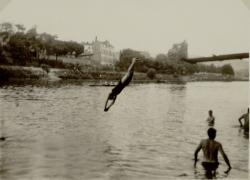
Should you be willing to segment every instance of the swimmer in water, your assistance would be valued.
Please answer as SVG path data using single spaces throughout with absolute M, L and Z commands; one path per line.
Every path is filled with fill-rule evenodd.
M 139 60 L 139 58 L 133 58 L 132 61 L 131 65 L 130 65 L 126 74 L 125 75 L 119 82 L 112 90 L 110 94 L 109 94 L 107 99 L 105 105 L 104 111 L 108 111 L 110 107 L 114 104 L 118 94 L 120 94 L 123 89 L 129 84 L 132 79 L 134 72 L 133 67 L 134 69 L 134 65 L 137 60 Z M 109 101 L 111 101 L 109 105 L 108 106 Z
M 214 126 L 215 121 L 215 117 L 213 115 L 213 111 L 211 110 L 208 111 L 209 117 L 207 118 L 208 126 Z
M 247 113 L 244 114 L 238 119 L 241 127 L 242 127 L 247 134 L 249 131 L 249 109 L 248 107 Z M 244 120 L 244 124 L 242 124 L 241 120 L 243 119 Z
M 194 167 L 196 167 L 197 160 L 198 154 L 201 149 L 203 150 L 203 160 L 202 165 L 206 171 L 206 176 L 209 178 L 211 178 L 216 175 L 216 169 L 217 169 L 219 165 L 218 158 L 218 151 L 220 152 L 225 161 L 228 166 L 228 169 L 224 172 L 227 174 L 231 170 L 231 166 L 228 158 L 226 154 L 223 149 L 222 144 L 219 142 L 215 141 L 216 134 L 216 130 L 213 128 L 209 128 L 207 132 L 209 138 L 201 141 L 196 150 L 195 149 L 194 158 L 195 162 L 194 163 Z

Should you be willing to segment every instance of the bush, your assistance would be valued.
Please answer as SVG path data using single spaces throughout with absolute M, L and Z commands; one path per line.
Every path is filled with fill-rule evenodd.
M 156 70 L 153 68 L 149 68 L 151 69 L 148 69 L 147 73 L 147 77 L 151 79 L 154 79 L 156 75 Z
M 6 64 L 6 59 L 3 53 L 3 49 L 0 44 L 0 64 Z
M 231 65 L 230 64 L 227 64 L 223 65 L 221 70 L 223 75 L 234 75 L 234 71 Z
M 8 80 L 11 78 L 18 78 L 18 79 L 22 78 L 35 79 L 39 79 L 40 77 L 40 75 L 35 73 L 30 70 L 21 68 L 12 68 L 0 67 L 0 81 L 3 80 L 3 81 Z
M 1 81 L 6 80 L 7 80 L 11 77 L 11 73 L 7 70 L 2 68 L 0 68 L 0 81 L 3 80 Z

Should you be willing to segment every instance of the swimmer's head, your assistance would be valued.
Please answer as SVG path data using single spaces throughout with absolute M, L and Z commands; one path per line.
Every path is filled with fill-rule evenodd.
M 214 113 L 212 112 L 214 111 L 210 110 L 208 112 L 210 116 Z
M 213 139 L 211 140 L 215 139 L 216 135 L 216 129 L 212 128 L 209 128 L 207 132 L 207 133 L 209 137 L 209 139 Z

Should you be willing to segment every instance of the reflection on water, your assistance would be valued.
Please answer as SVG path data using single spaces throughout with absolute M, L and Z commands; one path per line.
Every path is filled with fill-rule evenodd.
M 223 172 L 227 167 L 222 158 L 218 157 L 221 162 L 217 175 L 218 178 L 248 178 L 248 139 L 240 129 L 238 125 L 238 117 L 245 112 L 248 105 L 248 83 L 244 82 L 221 83 L 217 82 L 207 83 L 201 82 L 182 85 L 174 84 L 154 84 L 132 85 L 126 88 L 119 96 L 114 106 L 107 112 L 103 111 L 105 100 L 112 87 L 92 87 L 82 83 L 68 84 L 46 84 L 41 86 L 33 85 L 9 85 L 1 87 L 0 91 L 1 123 L 1 134 L 7 137 L 6 141 L 0 142 L 0 179 L 171 179 L 175 178 L 182 179 L 204 178 L 204 173 L 201 167 L 193 168 L 193 154 L 196 147 L 202 138 L 206 138 L 207 125 L 206 121 L 208 109 L 213 109 L 215 117 L 215 127 L 218 131 L 217 136 L 218 141 L 222 142 L 224 149 L 228 155 L 233 168 L 228 177 Z M 202 157 L 201 151 L 198 157 Z

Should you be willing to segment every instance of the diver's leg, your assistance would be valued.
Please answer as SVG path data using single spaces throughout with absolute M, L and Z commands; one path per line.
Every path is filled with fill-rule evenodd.
M 109 109 L 107 107 L 109 99 L 110 99 L 110 94 L 109 94 L 105 103 L 104 111 L 107 111 Z
M 108 98 L 106 102 L 104 110 L 105 112 L 108 111 L 111 106 L 115 103 L 116 97 L 116 96 L 112 99 L 109 98 L 110 96 Z M 111 102 L 108 106 L 108 102 L 111 101 Z

